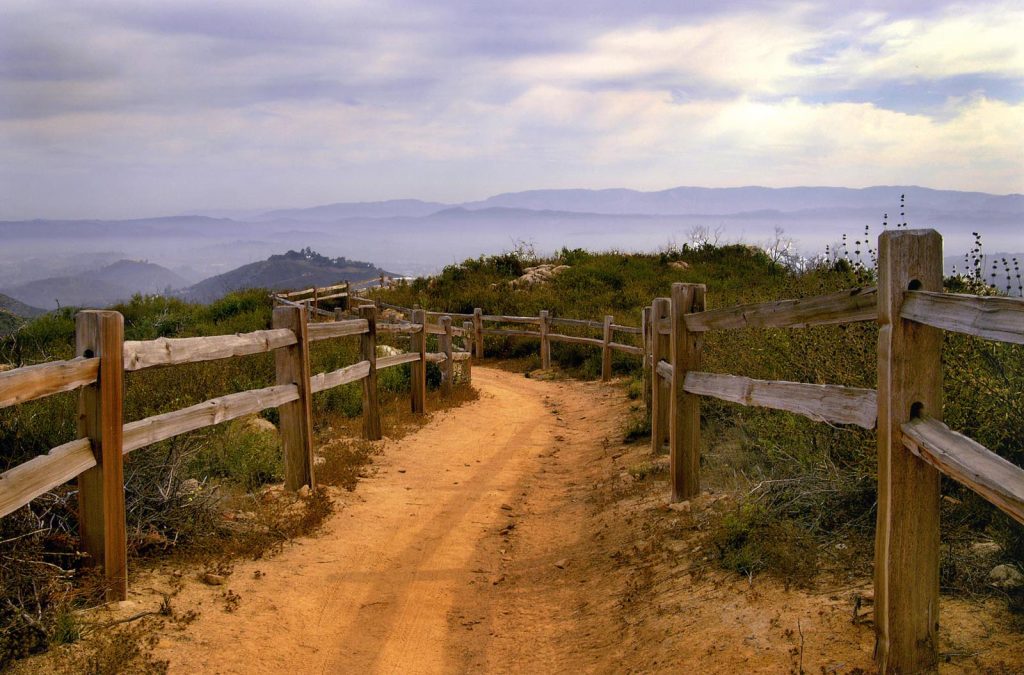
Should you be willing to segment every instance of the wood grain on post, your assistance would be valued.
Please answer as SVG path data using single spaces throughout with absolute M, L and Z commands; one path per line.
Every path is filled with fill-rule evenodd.
M 412 313 L 412 322 L 420 325 L 422 329 L 418 332 L 411 335 L 411 352 L 418 354 L 419 358 L 411 364 L 411 405 L 412 413 L 425 413 L 426 385 L 426 360 L 427 320 L 425 311 L 421 309 L 414 309 Z
M 472 359 L 473 327 L 472 321 L 463 321 L 464 337 L 463 342 L 465 350 L 469 354 L 470 358 L 465 359 L 463 366 L 466 384 L 472 384 Z
M 878 354 L 878 505 L 876 535 L 875 592 L 876 659 L 882 673 L 913 673 L 934 670 L 937 660 L 939 593 L 939 545 L 940 473 L 904 447 L 902 425 L 920 415 L 942 420 L 941 330 L 901 318 L 902 307 L 907 290 L 941 291 L 943 266 L 941 236 L 933 230 L 898 230 L 881 233 L 878 246 L 879 256 L 878 314 L 880 324 Z
M 670 430 L 670 466 L 671 498 L 673 502 L 690 499 L 697 496 L 700 490 L 700 396 L 685 392 L 684 385 L 687 372 L 700 370 L 703 333 L 688 331 L 685 319 L 686 314 L 703 311 L 705 303 L 705 286 L 701 284 L 673 283 L 671 291 L 671 314 L 670 361 L 673 365 L 672 373 L 669 426 Z
M 484 355 L 483 315 L 482 308 L 474 308 L 473 313 L 473 323 L 475 335 L 475 352 L 474 356 L 478 359 L 482 359 Z
M 369 363 L 368 375 L 363 379 L 362 386 L 363 390 L 362 399 L 363 435 L 366 440 L 381 440 L 382 434 L 381 417 L 378 398 L 378 388 L 376 364 L 376 329 L 377 309 L 373 306 L 362 306 L 359 311 L 361 318 L 367 321 L 368 331 L 360 336 L 360 348 L 362 360 Z
M 440 352 L 444 354 L 445 359 L 441 366 L 442 374 L 442 394 L 447 397 L 451 395 L 453 387 L 454 365 L 452 343 L 452 334 L 451 317 L 446 315 L 441 317 L 439 321 L 443 332 L 439 337 L 440 346 Z
M 549 310 L 541 310 L 539 315 L 540 319 L 540 346 L 541 366 L 543 370 L 550 370 L 550 342 L 548 338 L 548 334 L 550 329 L 549 314 Z
M 651 309 L 649 306 L 643 308 L 641 322 L 642 330 L 643 357 L 642 372 L 643 394 L 647 416 L 651 415 L 651 380 L 652 374 L 651 351 L 651 337 L 652 331 L 650 323 Z
M 612 350 L 610 346 L 612 339 L 612 325 L 614 321 L 614 317 L 610 315 L 605 315 L 603 325 L 602 350 L 602 381 L 607 381 L 611 379 L 612 371 Z
M 669 427 L 668 413 L 669 409 L 667 384 L 662 377 L 652 376 L 651 388 L 652 413 L 651 420 L 651 443 L 652 453 L 659 454 L 668 435 Z M 651 339 L 651 350 L 652 364 L 656 364 L 660 361 L 669 357 L 669 336 L 664 336 L 655 332 Z M 670 302 L 668 298 L 657 298 L 653 301 L 651 315 L 652 325 L 656 326 L 660 319 L 667 319 L 670 314 Z
M 79 525 L 82 548 L 90 557 L 90 563 L 102 567 L 106 584 L 105 594 L 108 601 L 127 599 L 127 559 L 123 460 L 124 332 L 122 314 L 110 311 L 83 311 L 76 315 L 76 353 L 78 357 L 100 359 L 97 383 L 83 387 L 79 396 L 78 434 L 90 440 L 97 465 L 78 476 Z
M 273 328 L 287 328 L 292 330 L 296 337 L 296 344 L 277 350 L 275 355 L 276 381 L 278 385 L 295 384 L 298 390 L 298 399 L 279 406 L 280 420 L 280 433 L 283 446 L 286 490 L 296 491 L 304 485 L 315 488 L 315 479 L 314 475 L 311 400 L 312 395 L 309 359 L 309 343 L 305 308 L 282 306 L 273 311 Z

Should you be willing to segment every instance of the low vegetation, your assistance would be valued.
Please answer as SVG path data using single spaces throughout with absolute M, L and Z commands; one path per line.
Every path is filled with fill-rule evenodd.
M 832 561 L 844 569 L 870 574 L 876 501 L 876 442 L 874 432 L 814 423 L 799 416 L 705 399 L 702 405 L 705 483 L 713 488 L 740 492 L 734 512 L 722 521 L 715 539 L 722 564 L 743 574 L 774 573 L 793 583 L 807 583 L 819 562 Z M 595 319 L 611 313 L 618 323 L 639 325 L 641 309 L 657 296 L 665 296 L 672 282 L 706 283 L 708 308 L 816 295 L 874 283 L 873 254 L 866 237 L 832 256 L 813 261 L 787 261 L 784 249 L 763 250 L 739 245 L 716 246 L 706 241 L 647 255 L 562 250 L 553 259 L 538 259 L 526 246 L 502 255 L 483 257 L 447 267 L 437 278 L 418 280 L 381 292 L 387 303 L 469 313 L 477 306 L 493 314 L 534 315 L 546 308 L 554 316 Z M 761 329 L 712 332 L 705 337 L 704 370 L 761 378 L 875 388 L 877 327 L 871 323 L 792 330 Z M 945 420 L 954 427 L 1020 466 L 1024 463 L 1024 348 L 947 332 L 945 346 Z M 1024 528 L 957 483 L 944 478 L 942 582 L 946 590 L 971 593 L 1006 593 L 1020 605 L 1024 590 L 997 590 L 988 584 L 988 571 L 1000 563 L 1024 565 Z M 573 376 L 598 377 L 601 357 L 594 347 L 552 344 L 552 362 Z M 536 341 L 487 338 L 487 354 L 510 359 L 523 370 L 539 367 Z M 947 279 L 947 288 L 957 292 L 996 293 L 983 280 L 980 262 L 967 273 Z M 631 396 L 640 392 L 640 358 L 616 354 L 613 372 L 627 378 Z M 540 284 L 512 283 L 540 264 L 569 266 Z M 624 432 L 628 440 L 648 440 L 650 424 L 639 406 Z M 647 476 L 654 465 L 635 469 Z
M 275 427 L 276 408 L 260 415 L 185 434 L 133 452 L 126 457 L 125 474 L 130 564 L 133 569 L 176 557 L 216 570 L 239 556 L 260 557 L 289 539 L 315 530 L 331 510 L 331 500 L 323 490 L 293 496 L 283 493 L 281 447 Z M 80 611 L 103 596 L 77 552 L 77 497 L 73 483 L 48 493 L 0 521 L 0 669 L 15 659 L 81 638 Z M 221 395 L 274 384 L 273 355 L 262 355 L 140 371 L 126 375 L 125 420 L 130 421 L 178 409 Z M 205 307 L 165 297 L 141 297 L 113 308 L 124 314 L 127 340 L 237 333 L 270 328 L 272 307 L 266 290 L 237 292 Z M 314 431 L 317 435 L 319 483 L 329 489 L 352 489 L 378 450 L 374 444 L 360 441 L 361 384 L 355 383 L 314 395 Z M 0 410 L 0 472 L 75 438 L 76 394 L 72 392 Z M 0 364 L 19 366 L 73 357 L 74 309 L 63 309 L 29 321 L 0 341 Z M 399 436 L 422 421 L 409 412 L 409 365 L 380 371 L 379 378 L 384 429 L 389 438 Z M 91 663 L 123 663 L 127 669 L 149 671 L 160 666 L 149 662 L 138 638 L 131 644 L 107 640 L 86 649 L 87 671 L 108 672 Z M 359 361 L 357 339 L 345 338 L 314 343 L 311 352 L 313 373 L 334 369 Z M 455 405 L 476 395 L 469 387 L 457 387 L 452 397 L 443 400 L 437 390 L 440 378 L 437 366 L 428 365 L 429 409 Z M 125 628 L 125 641 L 138 632 Z

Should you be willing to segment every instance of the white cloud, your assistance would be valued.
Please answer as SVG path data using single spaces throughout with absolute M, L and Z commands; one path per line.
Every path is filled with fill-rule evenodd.
M 112 216 L 125 183 L 149 195 L 150 212 L 245 204 L 249 200 L 276 204 L 408 196 L 458 200 L 523 188 L 569 186 L 656 189 L 678 185 L 911 183 L 999 192 L 1024 191 L 1024 102 L 997 100 L 996 94 L 953 90 L 943 81 L 956 76 L 981 76 L 1018 82 L 1024 77 L 1024 11 L 1016 6 L 967 5 L 904 18 L 869 10 L 825 19 L 821 8 L 808 3 L 776 9 L 640 19 L 609 27 L 568 20 L 562 32 L 579 32 L 555 48 L 490 49 L 484 37 L 501 38 L 504 26 L 472 26 L 475 40 L 466 40 L 449 12 L 326 2 L 285 14 L 273 3 L 225 9 L 253 12 L 252 27 L 239 15 L 217 24 L 204 15 L 210 4 L 185 4 L 191 15 L 136 16 L 119 4 L 99 4 L 104 11 L 62 13 L 56 4 L 43 13 L 22 2 L 17 24 L 0 25 L 0 43 L 17 46 L 17 74 L 1 68 L 0 153 L 6 160 L 0 179 L 0 201 L 10 213 L 30 218 L 60 207 L 63 215 L 86 215 L 73 200 L 46 199 L 47 194 L 81 195 L 87 185 Z M 922 83 L 939 91 L 944 103 L 886 109 L 871 88 Z M 131 15 L 131 21 L 110 18 L 114 10 Z M 178 2 L 158 6 L 176 12 Z

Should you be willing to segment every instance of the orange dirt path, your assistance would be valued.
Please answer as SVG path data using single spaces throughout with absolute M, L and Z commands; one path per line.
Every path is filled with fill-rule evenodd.
M 448 649 L 449 613 L 478 568 L 488 564 L 477 555 L 481 539 L 510 520 L 502 505 L 515 500 L 517 487 L 538 463 L 538 454 L 548 450 L 559 423 L 544 404 L 544 394 L 562 387 L 478 366 L 473 374 L 482 399 L 474 403 L 436 416 L 428 425 L 399 442 L 389 443 L 375 476 L 360 483 L 353 501 L 339 510 L 316 538 L 305 540 L 272 559 L 239 564 L 230 580 L 230 588 L 241 597 L 238 609 L 229 615 L 209 607 L 183 635 L 165 637 L 155 655 L 171 660 L 171 672 L 442 672 L 454 669 Z M 213 603 L 214 590 L 197 586 L 186 589 L 178 601 Z
M 199 610 L 199 618 L 184 629 L 164 629 L 154 655 L 170 661 L 170 673 L 609 673 L 688 672 L 700 673 L 873 672 L 871 621 L 851 622 L 854 597 L 871 586 L 865 578 L 847 588 L 813 591 L 786 588 L 766 577 L 746 580 L 718 569 L 707 549 L 705 514 L 730 497 L 707 493 L 686 510 L 668 510 L 664 472 L 638 470 L 659 464 L 644 444 L 622 445 L 622 428 L 630 403 L 619 386 L 595 382 L 545 381 L 476 365 L 472 371 L 480 400 L 434 415 L 427 425 L 399 441 L 386 441 L 373 476 L 360 482 L 355 492 L 337 494 L 338 507 L 318 536 L 299 540 L 272 558 L 238 563 L 225 586 L 211 587 L 192 581 L 173 599 L 175 611 Z M 1013 672 L 1019 656 L 1016 635 L 994 634 L 988 627 L 1007 620 L 999 608 L 943 601 L 944 651 L 960 654 L 942 672 Z M 233 612 L 224 611 L 226 589 L 239 596 Z

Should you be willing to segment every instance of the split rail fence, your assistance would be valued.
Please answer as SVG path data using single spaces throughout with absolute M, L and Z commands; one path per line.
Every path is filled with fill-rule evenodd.
M 799 414 L 816 421 L 875 429 L 878 441 L 878 505 L 875 576 L 876 657 L 882 672 L 907 673 L 931 670 L 936 666 L 939 595 L 939 475 L 958 480 L 1024 525 L 1024 470 L 942 423 L 942 330 L 1024 345 L 1024 303 L 1023 299 L 942 293 L 942 238 L 932 229 L 883 232 L 878 243 L 879 285 L 815 297 L 705 310 L 705 285 L 673 283 L 670 297 L 656 299 L 643 312 L 640 328 L 616 323 L 611 315 L 599 321 L 553 317 L 544 309 L 537 317 L 434 312 L 373 301 L 334 287 L 275 296 L 274 329 L 236 336 L 124 342 L 122 316 L 113 312 L 81 312 L 76 319 L 77 358 L 0 373 L 0 408 L 80 387 L 80 438 L 0 475 L 0 517 L 58 485 L 78 476 L 83 549 L 104 566 L 114 598 L 126 592 L 122 455 L 169 437 L 272 407 L 280 408 L 287 488 L 313 484 L 310 394 L 362 379 L 364 435 L 372 439 L 381 435 L 375 372 L 405 363 L 412 363 L 412 409 L 424 412 L 427 362 L 441 363 L 444 389 L 452 387 L 454 362 L 483 357 L 485 336 L 538 339 L 543 369 L 549 368 L 552 342 L 589 345 L 602 349 L 602 379 L 609 380 L 614 350 L 642 357 L 649 396 L 652 448 L 658 452 L 668 442 L 672 501 L 691 499 L 700 493 L 700 399 L 704 396 Z M 822 384 L 761 380 L 701 371 L 703 335 L 711 330 L 802 327 L 878 321 L 878 390 Z M 276 351 L 276 386 L 230 395 L 121 426 L 124 371 Z M 312 341 L 360 335 L 362 361 L 330 373 L 309 374 L 308 344 Z M 305 303 L 319 315 L 331 314 L 314 306 L 334 291 L 362 317 L 307 324 Z M 411 352 L 377 358 L 376 335 L 385 332 L 410 334 Z M 601 338 L 554 333 L 555 326 L 600 331 Z M 377 322 L 378 306 L 405 314 L 409 320 Z M 642 347 L 614 341 L 615 333 L 640 337 Z M 438 335 L 440 352 L 426 353 L 426 335 Z M 487 327 L 486 323 L 533 325 L 536 330 Z M 463 351 L 453 349 L 453 336 L 463 339 Z
M 305 485 L 315 487 L 311 395 L 360 380 L 363 384 L 362 405 L 363 437 L 374 441 L 382 437 L 376 373 L 387 368 L 411 363 L 411 406 L 414 413 L 425 412 L 427 363 L 438 363 L 442 371 L 442 390 L 449 394 L 453 385 L 456 362 L 464 362 L 469 373 L 469 350 L 457 349 L 453 337 L 463 337 L 466 331 L 452 328 L 450 317 L 441 316 L 436 323 L 429 323 L 425 311 L 413 312 L 411 321 L 393 323 L 379 322 L 373 305 L 358 308 L 359 319 L 343 319 L 340 310 L 331 322 L 309 323 L 306 307 L 287 304 L 274 308 L 272 329 L 236 335 L 133 341 L 124 341 L 124 316 L 114 311 L 83 311 L 76 315 L 76 358 L 0 372 L 0 408 L 79 389 L 78 438 L 0 474 L 0 518 L 56 487 L 77 478 L 81 548 L 90 563 L 103 569 L 108 600 L 124 600 L 127 593 L 127 561 L 123 455 L 175 436 L 272 408 L 279 408 L 286 488 L 294 491 Z M 270 352 L 275 354 L 276 385 L 226 395 L 191 406 L 125 424 L 123 420 L 125 372 L 232 358 Z M 358 335 L 361 361 L 336 370 L 311 375 L 309 351 L 312 342 Z M 411 351 L 378 358 L 377 336 L 382 333 L 409 334 Z M 438 335 L 439 352 L 427 352 L 427 335 Z
M 481 308 L 475 308 L 473 313 L 439 312 L 427 311 L 427 317 L 440 317 L 444 315 L 463 320 L 463 328 L 467 336 L 471 336 L 475 357 L 483 358 L 485 336 L 535 339 L 539 341 L 542 369 L 549 369 L 551 362 L 551 344 L 560 342 L 593 346 L 601 350 L 601 371 L 603 380 L 610 380 L 612 373 L 612 354 L 616 351 L 640 357 L 644 355 L 644 347 L 615 341 L 615 334 L 642 336 L 644 330 L 640 327 L 616 324 L 612 315 L 605 316 L 603 321 L 553 317 L 548 310 L 541 310 L 537 316 L 521 316 L 484 314 Z M 566 327 L 600 332 L 600 338 L 554 332 L 554 327 Z M 381 307 L 409 315 L 416 309 L 375 301 Z M 536 327 L 536 329 L 487 327 L 494 323 L 502 325 L 517 324 Z M 353 296 L 353 304 L 375 302 L 368 299 Z
M 883 673 L 916 673 L 935 669 L 938 657 L 940 475 L 946 475 L 971 489 L 1024 525 L 1024 470 L 942 423 L 942 331 L 952 331 L 997 341 L 1024 344 L 1024 299 L 943 293 L 942 239 L 935 230 L 899 230 L 882 233 L 878 243 L 878 287 L 853 289 L 821 296 L 705 310 L 705 285 L 673 283 L 670 297 L 656 299 L 642 314 L 641 329 L 619 325 L 607 316 L 603 322 L 554 318 L 543 310 L 538 317 L 483 315 L 481 310 L 452 316 L 471 320 L 478 355 L 483 353 L 483 335 L 539 338 L 543 369 L 550 367 L 550 343 L 557 340 L 601 347 L 603 380 L 611 376 L 611 350 L 641 355 L 649 388 L 652 450 L 660 451 L 668 442 L 672 501 L 687 500 L 700 494 L 700 398 L 707 396 L 739 404 L 789 411 L 819 422 L 856 426 L 876 432 L 878 448 L 878 511 L 876 529 L 875 596 L 876 658 Z M 763 380 L 701 371 L 703 336 L 709 331 L 751 328 L 799 328 L 867 321 L 878 321 L 878 390 L 836 385 Z M 550 329 L 555 325 L 601 329 L 602 339 L 557 335 Z M 642 335 L 643 348 L 612 342 L 613 331 Z M 535 331 L 484 328 L 484 321 L 537 325 Z

